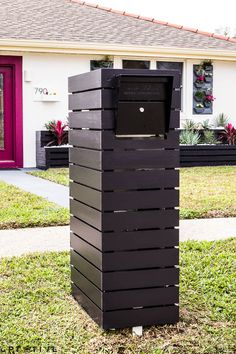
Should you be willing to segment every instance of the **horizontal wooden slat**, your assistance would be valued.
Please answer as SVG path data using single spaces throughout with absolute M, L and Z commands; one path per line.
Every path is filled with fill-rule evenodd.
M 135 270 L 123 271 L 107 272 L 103 272 L 103 290 L 131 289 L 155 287 L 159 287 L 169 285 L 173 285 L 178 284 L 179 280 L 179 269 L 175 267 L 169 267 L 171 268 L 153 269 Z
M 124 291 L 106 292 L 103 297 L 103 309 L 104 311 L 121 309 L 139 307 L 145 307 L 165 305 L 169 305 L 173 304 L 178 303 L 178 287 L 169 287 L 167 288 L 161 288 L 143 289 Z
M 70 128 L 80 128 L 101 129 L 114 129 L 115 125 L 115 116 L 114 111 L 110 110 L 96 110 L 98 111 L 70 112 L 69 115 L 69 124 Z
M 179 170 L 138 170 L 136 171 L 129 171 L 111 172 L 107 172 L 103 173 L 103 177 L 102 181 L 104 190 L 125 189 L 153 189 L 157 187 L 164 188 L 168 188 L 177 187 L 179 184 Z
M 179 204 L 179 190 L 161 190 L 139 191 L 127 191 L 105 192 L 100 192 L 96 190 L 89 188 L 79 184 L 71 182 L 70 187 L 70 196 L 77 200 L 82 202 L 99 210 L 104 211 L 124 210 L 137 209 L 163 208 L 170 207 L 177 207 Z
M 102 178 L 103 174 L 101 171 L 97 171 L 92 169 L 74 165 L 70 165 L 69 173 L 70 179 L 71 179 L 76 182 L 79 183 L 101 190 L 102 186 Z
M 232 166 L 236 165 L 236 160 L 232 161 L 224 160 L 226 161 L 204 161 L 196 162 L 198 161 L 181 162 L 181 167 L 189 167 L 206 166 L 225 166 L 229 165 Z
M 175 267 L 172 267 L 160 269 L 151 269 L 122 271 L 108 272 L 103 272 L 96 267 L 88 261 L 78 253 L 71 249 L 71 264 L 81 273 L 100 289 L 103 291 L 108 291 L 130 289 L 145 288 L 167 286 L 171 286 L 179 283 L 179 269 Z
M 100 151 L 96 151 L 92 152 L 92 150 L 77 148 L 73 148 L 70 152 L 70 162 L 81 165 L 86 167 L 99 168 L 106 170 L 118 169 L 122 169 L 163 168 L 175 168 L 179 166 L 179 150 L 146 150 L 116 151 L 103 151 L 102 157 L 103 157 L 101 162 L 101 158 Z
M 105 172 L 96 171 L 91 169 L 74 165 L 70 165 L 70 178 L 76 182 L 101 190 L 103 188 L 104 191 L 109 190 L 121 189 L 125 190 L 126 189 L 132 190 L 139 189 L 153 189 L 158 187 L 161 188 L 171 188 L 179 186 L 179 174 L 178 170 L 147 170 L 127 171 Z M 83 157 L 83 163 L 86 164 L 86 157 L 90 156 L 90 161 L 94 166 L 99 167 L 101 162 L 95 163 L 97 155 L 98 161 L 101 156 L 100 152 L 96 152 L 92 151 L 92 154 L 86 154 L 87 150 L 80 152 Z
M 85 223 L 81 220 L 71 216 L 70 223 L 70 229 L 77 235 L 84 239 L 95 247 L 102 251 L 103 249 L 103 241 L 102 232 L 96 229 Z
M 140 309 L 126 310 L 107 311 L 103 312 L 79 289 L 76 285 L 72 284 L 72 293 L 74 297 L 93 319 L 94 321 L 104 329 L 115 328 L 121 328 L 135 326 L 142 326 L 162 324 L 167 324 L 176 323 L 179 319 L 179 307 L 171 305 L 167 306 L 159 307 L 153 307 Z
M 70 252 L 70 256 L 71 266 L 75 268 L 95 285 L 100 289 L 104 291 L 105 289 L 103 286 L 103 275 L 104 273 L 88 261 L 78 253 L 74 251 L 76 250 L 71 249 Z
M 71 182 L 70 185 L 70 196 L 77 200 L 87 204 L 88 205 L 100 210 L 105 210 L 103 204 L 103 192 L 98 191 L 73 182 Z
M 70 239 L 70 247 L 72 248 L 83 257 L 93 264 L 94 265 L 101 270 L 103 270 L 102 267 L 102 255 L 101 251 L 100 251 L 83 240 L 79 237 L 72 233 L 71 232 Z
M 195 146 L 185 145 L 180 147 L 180 152 L 181 166 L 205 166 L 209 165 L 209 166 L 232 165 L 236 165 L 236 146 L 218 145 L 199 145 Z
M 127 310 L 121 310 L 104 312 L 103 323 L 103 329 L 114 328 L 118 328 L 138 326 L 146 326 L 158 324 L 169 324 L 178 322 L 179 318 L 179 310 L 178 306 L 165 306 L 161 307 L 155 307 L 139 309 Z
M 73 297 L 77 300 L 80 305 L 91 317 L 99 326 L 103 326 L 103 313 L 99 308 L 99 307 L 92 302 L 76 285 L 72 283 L 71 288 Z
M 74 111 L 78 110 L 95 109 L 112 109 L 116 108 L 115 90 L 111 89 L 100 89 L 96 90 L 89 91 L 76 93 L 69 96 L 69 109 Z M 179 101 L 180 91 L 173 91 L 172 94 L 171 109 L 180 109 L 181 107 Z
M 178 249 L 174 248 L 168 249 L 159 249 L 131 251 L 120 252 L 108 253 L 103 254 L 103 267 L 104 271 L 109 270 L 122 270 L 137 269 L 141 267 L 143 269 L 148 268 L 161 267 L 172 266 L 178 264 Z
M 102 232 L 98 230 L 78 219 L 74 217 L 71 217 L 71 230 L 76 234 L 86 241 L 91 244 L 95 247 L 104 252 L 108 251 L 127 250 L 133 250 L 149 248 L 167 247 L 178 246 L 179 229 L 153 230 L 138 231 L 126 232 Z
M 169 287 L 162 288 L 140 289 L 117 291 L 107 292 L 104 293 L 100 290 L 77 270 L 72 267 L 71 270 L 71 278 L 72 282 L 88 296 L 101 310 L 106 311 L 131 308 L 138 307 L 145 307 L 165 305 L 173 305 L 178 302 L 178 288 L 173 286 Z
M 49 153 L 48 156 L 49 159 L 54 159 L 67 160 L 68 164 L 69 162 L 69 154 L 68 152 L 66 153 Z
M 74 250 L 85 258 L 90 262 L 103 271 L 126 270 L 142 268 L 141 269 L 149 268 L 173 266 L 178 264 L 178 248 L 157 249 L 117 252 L 102 253 L 76 235 L 72 234 L 71 237 L 71 246 Z
M 52 166 L 63 167 L 68 167 L 68 162 L 66 160 L 62 160 L 58 159 L 60 160 L 49 160 L 48 163 L 48 167 L 54 167 Z
M 74 284 L 83 291 L 86 295 L 91 300 L 101 309 L 102 309 L 102 294 L 100 290 L 91 282 L 79 272 L 75 269 L 72 266 L 71 268 L 71 279 Z
M 235 156 L 236 158 L 236 150 L 227 150 L 220 150 L 216 149 L 218 150 L 198 150 L 194 151 L 188 150 L 182 150 L 181 153 L 181 157 L 194 156 L 209 156 L 210 158 L 216 156 Z
M 179 143 L 179 135 L 178 131 L 171 131 L 166 134 L 166 138 L 157 137 L 141 138 L 126 138 L 116 137 L 113 131 L 106 131 L 84 130 L 69 130 L 69 141 L 71 145 L 78 147 L 94 149 L 147 149 L 170 148 L 177 148 Z
M 190 151 L 197 152 L 202 150 L 205 151 L 218 151 L 216 150 L 223 151 L 231 151 L 231 150 L 236 152 L 236 145 L 222 145 L 218 144 L 220 145 L 184 145 L 180 145 L 180 150 L 183 151 Z
M 153 75 L 162 76 L 171 76 L 174 78 L 173 83 L 173 88 L 180 88 L 180 77 L 179 73 L 171 71 L 163 70 L 155 70 L 147 71 L 149 70 L 121 69 L 101 69 L 99 70 L 95 70 L 91 72 L 69 77 L 68 82 L 68 89 L 70 93 L 83 91 L 100 88 L 104 87 L 105 88 L 110 88 L 115 86 L 116 80 L 117 75 L 134 75 L 155 76 Z
M 138 150 L 134 151 L 103 151 L 103 169 L 120 169 L 143 168 L 173 168 L 179 166 L 179 151 L 175 150 L 167 151 L 169 150 Z
M 92 167 L 90 168 L 101 170 L 102 168 L 102 152 L 97 150 L 93 150 L 77 148 L 70 148 L 69 160 L 71 163 L 75 163 L 81 166 L 88 167 Z M 87 170 L 83 170 L 85 174 L 87 172 L 86 171 L 90 173 L 90 170 L 86 169 Z
M 97 109 L 110 109 L 115 108 L 115 106 L 113 98 L 113 90 L 107 89 L 100 89 L 92 91 L 78 93 L 71 95 L 69 95 L 69 110 L 76 110 Z
M 71 213 L 78 218 L 100 230 L 106 231 L 121 230 L 129 230 L 131 231 L 137 229 L 148 229 L 168 227 L 173 227 L 178 226 L 179 222 L 178 218 L 179 214 L 178 210 L 173 209 L 167 210 L 153 210 L 118 212 L 111 212 L 103 213 L 79 202 L 74 200 L 70 200 Z
M 236 155 L 230 155 L 224 156 L 226 155 L 218 156 L 220 155 L 214 156 L 209 156 L 205 155 L 203 156 L 182 156 L 181 159 L 183 162 L 186 161 L 210 161 L 224 161 L 222 162 L 229 161 L 235 161 L 236 163 Z
M 70 128 L 74 128 L 78 129 L 79 128 L 102 129 L 107 129 L 111 130 L 115 128 L 115 110 L 98 110 L 94 111 L 90 111 L 70 112 L 69 115 L 69 124 Z M 172 110 L 170 114 L 170 129 L 179 128 L 179 111 Z

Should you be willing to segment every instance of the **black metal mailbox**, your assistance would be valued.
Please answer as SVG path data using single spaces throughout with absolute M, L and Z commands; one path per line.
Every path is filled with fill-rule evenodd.
M 165 77 L 133 75 L 121 75 L 117 79 L 118 92 L 117 97 L 118 101 L 117 105 L 116 132 L 117 135 L 140 135 L 150 134 L 157 135 L 164 134 L 169 131 L 169 125 L 172 93 L 173 89 L 173 77 L 169 76 Z
M 102 69 L 69 78 L 69 119 L 70 125 L 69 140 L 72 147 L 70 153 L 71 268 L 72 294 L 79 303 L 103 329 L 161 324 L 174 323 L 179 319 L 178 300 L 178 268 L 179 216 L 178 212 L 179 198 L 178 190 L 179 182 L 179 152 L 178 135 L 180 100 L 180 82 L 178 72 L 153 70 L 126 70 Z M 144 121 L 137 115 L 137 108 L 144 108 Z

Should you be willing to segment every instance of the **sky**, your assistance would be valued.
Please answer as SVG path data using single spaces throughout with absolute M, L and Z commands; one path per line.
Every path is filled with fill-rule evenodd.
M 144 0 L 140 1 L 136 0 L 87 0 L 87 2 L 94 3 L 113 8 L 113 9 L 122 10 L 145 16 L 151 17 L 156 19 L 170 22 L 207 31 L 214 32 L 216 28 L 225 27 L 230 27 L 232 31 L 229 35 L 234 35 L 236 32 L 236 0 L 214 0 L 216 1 L 208 0 L 204 1 L 182 0 Z

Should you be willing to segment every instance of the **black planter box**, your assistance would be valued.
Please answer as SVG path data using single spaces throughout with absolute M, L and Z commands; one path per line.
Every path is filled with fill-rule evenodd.
M 37 131 L 36 134 L 36 167 L 40 169 L 46 169 L 54 167 L 68 167 L 69 165 L 69 146 L 47 146 L 47 144 L 51 142 L 53 140 L 53 136 L 51 132 L 47 131 Z
M 236 145 L 220 145 L 180 145 L 180 166 L 183 167 L 206 166 L 236 165 Z

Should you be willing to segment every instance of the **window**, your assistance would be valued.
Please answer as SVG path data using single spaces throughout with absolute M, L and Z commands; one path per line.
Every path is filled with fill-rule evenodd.
M 156 63 L 156 68 L 162 70 L 179 70 L 181 75 L 181 80 L 180 78 L 181 87 L 180 85 L 181 91 L 181 112 L 183 108 L 183 93 L 182 89 L 183 83 L 183 62 L 173 62 L 161 61 Z
M 113 61 L 109 60 L 91 60 L 90 63 L 90 69 L 91 71 L 102 68 L 113 68 Z
M 150 69 L 150 61 L 136 60 L 123 60 L 123 69 Z

